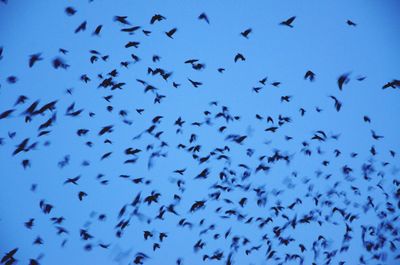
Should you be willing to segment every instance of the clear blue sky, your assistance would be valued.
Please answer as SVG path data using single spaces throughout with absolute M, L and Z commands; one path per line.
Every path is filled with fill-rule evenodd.
M 207 260 L 208 264 L 225 264 L 231 252 L 234 264 L 299 264 L 299 260 L 285 260 L 285 254 L 300 254 L 306 263 L 326 264 L 324 251 L 337 252 L 330 264 L 358 264 L 361 255 L 367 264 L 397 264 L 400 250 L 390 248 L 390 242 L 400 249 L 400 238 L 381 226 L 390 222 L 398 232 L 400 222 L 393 221 L 399 214 L 394 180 L 398 179 L 400 143 L 399 137 L 400 88 L 381 89 L 384 84 L 400 78 L 399 67 L 400 5 L 396 0 L 316 1 L 175 1 L 97 0 L 91 1 L 9 0 L 0 4 L 0 45 L 3 49 L 0 62 L 0 113 L 14 109 L 10 116 L 0 119 L 0 202 L 0 256 L 18 247 L 15 257 L 23 265 L 43 254 L 39 264 L 83 265 L 90 264 L 132 264 L 138 251 L 149 255 L 144 264 L 174 264 L 181 257 L 184 264 L 203 264 L 202 257 L 220 251 L 224 253 L 221 261 Z M 376 236 L 368 235 L 368 240 L 375 243 L 379 234 L 388 239 L 381 248 L 369 253 L 363 244 L 361 226 L 376 227 Z M 310 224 L 298 223 L 295 229 L 290 226 L 282 232 L 281 237 L 295 240 L 284 246 L 272 231 L 297 217 L 297 222 L 311 212 L 314 217 Z M 31 122 L 25 122 L 24 110 L 39 100 L 37 109 L 55 100 L 55 108 L 33 116 Z M 118 71 L 114 83 L 126 83 L 119 89 L 98 87 L 113 69 Z M 11 155 L 24 138 L 29 138 L 29 145 L 37 141 L 36 148 Z M 348 251 L 339 252 L 347 224 L 352 228 Z M 174 203 L 179 216 L 166 212 L 163 220 L 156 219 L 160 209 Z M 147 74 L 149 68 L 160 68 L 173 73 L 166 82 L 160 75 Z M 238 120 L 228 122 L 215 116 L 226 106 L 230 116 L 241 116 Z M 163 115 L 152 134 L 134 138 L 152 125 L 152 118 Z M 264 189 L 267 200 L 264 206 L 257 206 L 256 188 Z M 276 150 L 291 160 L 289 164 L 283 161 L 267 162 Z M 131 218 L 120 239 L 115 236 L 118 222 Z M 130 204 L 140 192 L 142 201 L 136 206 L 127 206 L 125 214 L 119 219 L 118 214 L 124 205 Z M 54 69 L 51 62 L 59 56 L 69 65 L 68 69 Z M 335 206 L 358 217 L 352 222 L 332 210 Z M 153 191 L 161 193 L 158 203 L 147 204 L 144 200 Z M 206 67 L 198 71 L 184 61 L 197 58 Z M 54 206 L 50 214 L 44 214 L 38 205 L 41 200 Z M 194 212 L 189 211 L 193 203 L 205 199 L 207 206 Z M 248 136 L 240 145 L 225 138 L 229 135 Z M 136 79 L 143 80 L 159 90 L 144 93 L 144 87 Z M 267 172 L 255 172 L 262 156 L 266 156 L 262 163 L 271 169 Z M 84 109 L 76 118 L 65 114 L 73 102 L 75 111 Z M 349 80 L 339 91 L 337 79 L 347 73 Z M 374 168 L 366 181 L 361 167 L 368 164 Z M 148 160 L 154 152 L 166 155 L 154 159 L 154 166 L 148 169 Z M 268 245 L 263 235 L 268 236 L 275 254 L 268 260 Z M 37 129 L 53 115 L 57 115 L 51 127 Z M 325 142 L 311 139 L 319 130 L 326 134 Z M 192 248 L 199 239 L 207 244 L 195 254 Z M 30 55 L 39 54 L 42 59 L 29 68 Z M 78 233 L 84 228 L 94 238 L 84 241 Z M 113 132 L 99 136 L 98 132 L 107 125 L 113 125 Z M 126 155 L 123 151 L 129 147 L 142 150 L 136 155 Z M 303 78 L 309 69 L 316 75 L 313 83 Z M 197 159 L 187 148 L 201 144 Z M 206 179 L 194 179 L 206 167 L 210 173 Z M 141 26 L 133 35 L 120 30 L 133 26 Z M 222 154 L 215 148 L 230 148 L 224 154 L 231 160 L 217 159 Z M 127 16 L 128 26 L 114 20 L 115 16 Z M 167 19 L 150 24 L 150 20 L 156 13 Z M 183 218 L 192 223 L 192 228 L 179 226 L 178 222 Z M 65 217 L 61 225 L 53 224 L 50 217 Z M 98 61 L 91 63 L 91 50 L 99 51 Z M 278 24 L 296 15 L 291 27 Z M 64 183 L 67 179 L 81 176 L 76 185 Z M 28 98 L 23 104 L 13 105 L 21 94 Z M 233 237 L 240 238 L 238 250 L 231 247 Z M 69 155 L 69 164 L 60 169 L 59 162 Z M 314 259 L 313 242 L 317 242 L 320 255 Z M 87 29 L 74 34 L 75 29 L 85 21 Z M 258 218 L 274 220 L 260 228 Z M 307 142 L 312 156 L 305 156 L 303 142 Z M 135 209 L 145 217 L 141 219 L 129 216 Z M 343 104 L 338 113 L 331 95 Z M 138 47 L 124 48 L 129 41 L 140 42 Z M 64 10 L 72 6 L 77 12 L 69 17 Z M 57 226 L 65 228 L 69 234 L 57 235 Z M 154 104 L 156 93 L 165 96 L 159 104 Z M 245 57 L 245 61 L 233 62 L 238 52 Z M 174 123 L 180 116 L 185 122 L 180 129 Z M 91 35 L 98 25 L 103 25 L 99 36 Z M 23 224 L 32 218 L 35 222 L 31 230 Z M 152 232 L 154 237 L 144 240 L 144 230 Z M 347 178 L 343 172 L 345 165 L 353 170 Z M 285 206 L 276 217 L 272 207 Z M 291 121 L 279 126 L 279 115 Z M 88 194 L 81 202 L 77 197 L 81 190 Z M 177 28 L 172 40 L 164 33 Z M 288 208 L 297 198 L 303 201 L 292 209 Z M 78 129 L 88 129 L 87 135 L 77 136 Z M 222 194 L 217 201 L 209 196 L 218 191 Z M 234 210 L 236 214 L 223 219 L 227 210 Z M 159 242 L 159 232 L 166 232 L 168 237 Z M 39 235 L 44 245 L 31 244 Z M 211 153 L 209 160 L 200 164 L 199 159 Z M 238 203 L 245 196 L 248 203 L 242 208 Z M 203 84 L 194 88 L 187 78 Z M 251 32 L 246 39 L 240 33 L 250 28 Z M 204 11 L 210 23 L 198 18 Z M 189 143 L 191 134 L 197 134 L 197 141 Z M 183 189 L 178 189 L 177 180 L 184 180 Z M 375 260 L 372 255 L 383 255 L 387 259 Z M 25 169 L 21 162 L 27 159 L 31 165 Z M 215 184 L 230 188 L 226 191 L 215 188 Z M 261 247 L 247 255 L 245 251 L 257 246 Z M 228 175 L 222 182 L 219 177 L 221 171 Z M 201 234 L 211 224 L 216 229 Z M 86 74 L 91 80 L 86 83 L 80 79 Z M 281 101 L 281 96 L 290 96 L 290 102 Z M 86 244 L 92 244 L 92 251 L 83 250 Z M 275 134 L 264 129 L 277 126 Z M 98 221 L 99 214 L 107 214 L 104 221 Z M 153 251 L 153 243 L 160 243 L 160 249 Z M 383 138 L 374 140 L 371 130 Z M 132 183 L 135 178 L 143 178 L 143 183 Z M 130 62 L 127 69 L 119 64 L 124 61 Z M 186 168 L 182 176 L 173 171 Z M 119 115 L 120 110 L 128 112 L 126 118 Z M 250 185 L 248 192 L 237 186 Z M 154 55 L 161 57 L 158 62 L 151 61 Z M 298 244 L 303 244 L 307 249 L 302 253 Z M 69 51 L 65 55 L 59 52 L 60 47 Z M 374 207 L 368 206 L 369 198 L 373 198 Z M 222 125 L 227 127 L 223 133 L 217 131 Z M 371 146 L 376 149 L 377 155 L 370 154 Z M 247 155 L 248 148 L 255 150 L 252 156 Z M 99 243 L 110 245 L 107 249 L 99 247 Z M 123 163 L 128 159 L 135 159 L 136 163 Z M 174 194 L 181 197 L 179 204 L 174 199 Z M 306 109 L 305 116 L 300 115 L 300 108 Z M 41 131 L 49 131 L 47 135 L 37 136 Z M 153 135 L 162 130 L 159 140 Z M 101 185 L 100 180 L 108 180 L 108 185 Z M 135 63 L 130 54 L 141 59 Z M 141 30 L 152 31 L 147 37 Z M 184 144 L 187 149 L 177 148 L 178 144 Z M 15 75 L 16 83 L 7 81 Z M 258 82 L 267 76 L 265 85 Z M 370 123 L 364 121 L 364 115 L 371 119 Z M 36 191 L 30 191 L 33 184 L 37 185 Z M 159 147 L 163 140 L 169 146 Z M 231 233 L 225 239 L 224 234 L 230 229 Z M 253 87 L 262 87 L 257 94 Z M 100 158 L 111 151 L 109 158 Z M 349 19 L 357 26 L 347 25 Z M 243 245 L 244 237 L 251 242 Z M 135 109 L 145 109 L 140 115 Z M 360 189 L 358 196 L 352 187 Z M 107 102 L 103 97 L 114 96 Z M 109 55 L 107 62 L 100 58 Z M 336 157 L 335 150 L 342 153 Z

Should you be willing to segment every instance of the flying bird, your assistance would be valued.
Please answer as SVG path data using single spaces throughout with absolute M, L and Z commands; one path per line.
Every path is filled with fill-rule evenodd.
M 251 30 L 253 29 L 249 28 L 240 33 L 243 37 L 247 39 L 249 34 L 253 31 Z
M 350 20 L 347 20 L 346 23 L 350 26 L 355 26 L 353 27 L 357 26 L 357 24 Z
M 198 17 L 199 20 L 203 20 L 207 23 L 210 24 L 210 22 L 207 15 L 203 12 L 204 13 L 201 13 Z
M 343 74 L 340 76 L 339 77 L 337 81 L 337 83 L 340 91 L 341 90 L 342 90 L 344 85 L 348 83 L 350 81 L 349 76 L 349 75 L 350 74 L 346 73 L 344 74 Z
M 150 24 L 154 24 L 155 22 L 159 22 L 166 19 L 165 17 L 160 14 L 157 14 L 153 15 L 151 19 Z
M 93 33 L 92 34 L 92 35 L 97 36 L 99 36 L 101 31 L 103 27 L 102 25 L 98 25 L 95 29 Z
M 239 61 L 239 60 L 244 61 L 247 59 L 240 53 L 237 53 L 235 56 L 234 61 L 235 63 Z
M 176 33 L 177 29 L 178 28 L 174 28 L 164 33 L 170 38 L 173 39 L 173 35 Z
M 202 83 L 197 81 L 194 81 L 188 78 L 189 81 L 192 85 L 193 86 L 196 88 L 202 85 Z
M 296 18 L 296 16 L 293 16 L 284 21 L 280 22 L 279 26 L 280 25 L 282 25 L 287 26 L 293 28 L 292 24 Z
M 29 64 L 30 69 L 32 67 L 33 67 L 36 62 L 43 60 L 42 56 L 41 58 L 41 53 L 38 53 L 30 55 Z
M 70 7 L 67 7 L 65 8 L 65 12 L 68 16 L 72 16 L 76 14 L 77 11 L 76 10 L 74 7 L 68 6 Z
M 130 25 L 130 22 L 127 20 L 128 16 L 114 16 L 113 20 L 118 22 L 124 25 Z
M 304 79 L 309 79 L 311 82 L 315 80 L 315 73 L 310 70 L 308 70 L 304 76 Z

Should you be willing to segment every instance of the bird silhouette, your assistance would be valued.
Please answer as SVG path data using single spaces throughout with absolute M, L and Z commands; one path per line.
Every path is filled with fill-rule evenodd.
M 199 20 L 203 20 L 208 24 L 210 24 L 210 22 L 207 15 L 203 12 L 204 13 L 201 13 L 198 17 Z
M 173 35 L 177 32 L 177 28 L 172 28 L 172 29 L 164 33 L 170 38 L 173 39 Z
M 249 34 L 253 31 L 251 30 L 253 29 L 249 28 L 240 33 L 243 37 L 247 39 Z
M 293 16 L 289 18 L 288 19 L 281 22 L 280 21 L 280 25 L 281 25 L 287 26 L 293 28 L 292 24 L 296 18 L 296 16 Z

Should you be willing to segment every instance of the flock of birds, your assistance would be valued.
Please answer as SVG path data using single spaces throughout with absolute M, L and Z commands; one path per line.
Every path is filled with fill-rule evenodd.
M 94 74 L 82 73 L 80 77 L 82 84 L 98 88 L 108 94 L 103 96 L 106 111 L 112 118 L 89 110 L 74 101 L 74 89 L 68 87 L 63 98 L 44 102 L 33 95 L 20 95 L 8 107 L 3 105 L 0 110 L 0 127 L 8 120 L 22 119 L 26 126 L 37 126 L 37 135 L 24 135 L 24 130 L 16 131 L 11 126 L 7 135 L 0 138 L 1 152 L 10 152 L 10 164 L 18 161 L 26 172 L 35 165 L 35 154 L 51 147 L 50 137 L 58 132 L 62 137 L 53 136 L 54 141 L 63 141 L 78 137 L 80 154 L 89 153 L 81 165 L 73 165 L 75 153 L 66 154 L 57 164 L 59 176 L 69 166 L 77 174 L 63 178 L 58 187 L 46 187 L 46 183 L 32 183 L 31 192 L 41 196 L 39 187 L 55 189 L 71 189 L 71 199 L 83 204 L 93 195 L 85 185 L 107 187 L 116 181 L 129 182 L 135 194 L 131 201 L 116 206 L 115 212 L 90 212 L 90 220 L 77 231 L 70 229 L 69 216 L 65 216 L 55 202 L 42 197 L 36 202 L 44 217 L 27 216 L 25 223 L 16 225 L 34 231 L 38 222 L 48 224 L 61 239 L 60 248 L 68 248 L 71 237 L 79 236 L 85 251 L 110 251 L 129 230 L 141 224 L 148 228 L 140 232 L 140 239 L 151 244 L 136 244 L 133 251 L 129 253 L 129 264 L 149 264 L 166 242 L 184 230 L 198 238 L 194 241 L 186 240 L 185 247 L 194 252 L 197 259 L 186 261 L 183 247 L 169 251 L 177 265 L 190 264 L 244 264 L 237 259 L 259 264 L 384 264 L 388 259 L 400 261 L 400 244 L 398 212 L 400 205 L 400 180 L 393 177 L 397 172 L 389 170 L 397 158 L 396 150 L 376 148 L 376 143 L 385 141 L 384 135 L 379 134 L 372 119 L 367 114 L 358 121 L 365 123 L 371 136 L 369 151 L 345 153 L 334 146 L 340 142 L 341 134 L 310 128 L 311 135 L 285 135 L 285 129 L 315 110 L 303 106 L 290 114 L 266 115 L 255 113 L 253 122 L 263 126 L 262 133 L 271 141 L 257 146 L 247 145 L 253 132 L 241 133 L 243 127 L 241 113 L 236 113 L 219 98 L 211 102 L 199 120 L 184 120 L 185 113 L 164 113 L 151 117 L 145 115 L 148 109 L 137 107 L 131 111 L 123 109 L 112 102 L 116 95 L 131 87 L 142 88 L 145 97 L 152 97 L 154 109 L 174 95 L 165 93 L 169 89 L 202 89 L 207 81 L 195 79 L 175 80 L 174 72 L 157 66 L 162 60 L 162 55 L 152 55 L 149 68 L 145 59 L 140 56 L 141 42 L 133 40 L 122 44 L 131 54 L 117 66 L 106 63 L 113 56 L 91 49 L 89 59 L 91 66 L 104 61 L 104 71 Z M 140 34 L 148 38 L 158 33 L 172 41 L 180 34 L 178 27 L 170 26 L 164 33 L 151 29 L 158 24 L 168 25 L 167 16 L 155 14 L 141 25 L 133 25 L 129 16 L 115 15 L 112 22 L 122 33 L 134 37 Z M 22 248 L 16 246 L 3 252 L 0 264 L 46 264 L 46 245 L 56 245 L 39 235 L 33 238 L 33 247 L 38 249 L 38 256 L 27 258 Z M 57 57 L 48 58 L 40 51 L 28 56 L 26 66 L 34 69 L 48 61 L 56 71 L 69 70 L 68 55 L 75 51 L 60 47 Z M 165 173 L 168 177 L 169 187 L 157 184 L 159 180 L 152 173 L 160 160 L 168 160 L 176 169 Z M 135 80 L 120 80 L 120 72 L 129 72 L 137 64 L 147 65 L 147 74 Z M 100 173 L 84 185 L 81 180 L 91 178 L 80 172 L 81 167 L 93 167 L 101 172 L 103 167 L 112 167 L 115 177 Z M 312 176 L 305 175 L 301 166 L 294 170 L 291 166 L 298 159 L 320 161 Z M 102 37 L 104 25 L 97 25 L 90 29 L 87 20 L 70 30 L 78 34 L 88 31 L 95 37 Z M 284 90 L 280 83 L 261 76 L 249 93 L 259 93 L 268 86 Z M 105 222 L 114 234 L 114 238 L 106 240 L 91 231 L 91 227 Z M 74 123 L 73 136 L 56 130 L 63 119 L 81 119 L 86 122 Z M 138 130 L 135 120 L 149 118 L 141 122 L 148 125 L 131 138 L 120 132 L 123 125 Z M 182 64 L 199 73 L 206 68 L 206 63 L 196 58 L 187 58 Z M 337 78 L 338 94 L 342 92 L 353 78 L 350 73 L 344 73 Z M 146 170 L 142 177 L 124 173 L 133 168 L 142 161 L 146 161 Z M 296 29 L 296 15 L 279 22 L 276 26 Z M 341 112 L 343 104 L 339 95 L 331 95 L 333 112 Z M 306 69 L 303 82 L 318 82 L 318 73 Z M 202 12 L 192 22 L 212 25 L 212 18 Z M 400 89 L 400 80 L 393 79 L 382 84 L 382 89 Z M 279 139 L 289 144 L 296 140 L 300 144 L 265 149 Z M 238 38 L 251 39 L 253 32 L 251 27 L 238 32 Z M 200 197 L 194 198 L 187 188 L 190 184 L 203 190 Z M 236 53 L 230 63 L 246 63 L 246 54 Z M 318 230 L 316 238 L 307 239 L 297 231 Z M 290 95 L 280 94 L 280 104 L 290 104 L 295 98 Z M 6 78 L 7 87 L 17 83 L 22 77 L 11 75 Z M 64 11 L 66 16 L 76 16 L 79 10 L 69 5 Z M 339 227 L 340 234 L 324 234 L 326 226 Z M 7 47 L 0 47 L 0 64 L 7 56 Z M 151 82 L 156 79 L 163 80 L 168 88 L 160 88 Z M 271 188 L 272 177 L 280 179 L 278 187 Z M 172 230 L 163 226 L 164 222 L 172 222 L 177 226 Z M 348 252 L 353 253 L 351 263 L 342 257 Z M 355 22 L 348 20 L 343 26 L 358 27 Z M 185 159 L 171 158 L 171 152 L 182 155 Z M 205 139 L 201 134 L 208 130 L 207 138 L 214 134 L 215 139 Z M 222 66 L 216 69 L 222 76 L 227 69 Z M 97 119 L 103 126 L 92 125 L 89 121 Z M 367 77 L 359 76 L 353 79 L 362 83 Z M 115 162 L 114 157 L 122 154 L 125 159 Z M 118 141 L 125 146 L 121 149 L 114 147 Z M 318 183 L 326 183 L 330 188 L 320 188 Z M 340 161 L 344 156 L 348 163 L 340 166 Z M 316 107 L 315 112 L 322 115 L 323 109 Z M 173 124 L 166 124 L 165 119 L 174 119 Z M 44 167 L 51 167 L 42 161 L 36 161 Z M 257 252 L 263 259 L 258 261 L 255 257 Z M 69 102 L 65 107 L 60 105 L 60 101 Z M 113 163 L 105 165 L 106 161 L 113 159 Z M 283 174 L 288 176 L 283 179 L 278 178 Z

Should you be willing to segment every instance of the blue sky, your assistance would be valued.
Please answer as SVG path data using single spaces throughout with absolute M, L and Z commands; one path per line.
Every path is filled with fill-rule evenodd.
M 397 1 L 184 1 L 36 1 L 8 0 L 8 4 L 0 4 L 0 46 L 3 50 L 0 66 L 0 113 L 14 108 L 11 116 L 0 120 L 0 159 L 1 177 L 0 250 L 2 254 L 18 247 L 15 257 L 23 265 L 43 254 L 39 264 L 131 264 L 138 252 L 149 255 L 144 264 L 173 264 L 181 257 L 184 264 L 203 264 L 202 257 L 221 250 L 224 254 L 220 261 L 208 260 L 209 264 L 225 264 L 231 252 L 233 264 L 278 264 L 285 261 L 286 253 L 303 255 L 305 264 L 327 262 L 322 252 L 339 250 L 348 223 L 353 229 L 349 250 L 333 256 L 331 264 L 358 264 L 361 255 L 370 264 L 395 264 L 399 250 L 390 250 L 390 241 L 400 248 L 399 238 L 379 226 L 388 221 L 398 230 L 398 226 L 393 220 L 398 214 L 395 180 L 398 174 L 399 158 L 390 156 L 390 150 L 399 152 L 398 119 L 400 96 L 397 89 L 382 89 L 383 84 L 399 78 L 399 7 Z M 119 210 L 141 193 L 142 200 L 153 191 L 161 193 L 159 202 L 149 205 L 142 201 L 136 209 L 146 217 L 142 220 L 132 217 L 121 238 L 116 237 Z M 376 252 L 369 253 L 362 244 L 362 225 L 374 227 L 389 240 Z M 281 237 L 293 237 L 295 241 L 284 247 L 274 235 L 272 228 L 285 226 L 286 218 L 299 220 L 311 211 L 318 216 L 309 224 L 298 224 L 296 229 L 286 228 Z M 21 113 L 38 99 L 40 107 L 57 99 L 56 108 L 34 116 L 28 124 Z M 271 157 L 276 150 L 290 157 L 290 162 L 262 163 L 270 167 L 269 172 L 255 172 L 262 156 Z M 112 81 L 125 83 L 122 90 L 97 87 L 114 68 L 119 73 Z M 187 149 L 177 149 L 178 143 L 186 146 L 201 145 L 200 158 L 213 153 L 207 162 L 200 164 Z M 163 220 L 156 219 L 159 209 L 174 203 L 174 194 L 182 198 L 175 208 L 179 216 L 166 212 Z M 13 156 L 14 149 L 26 138 L 38 143 L 36 148 Z M 328 245 L 315 260 L 311 246 L 322 234 Z M 134 138 L 152 125 L 152 118 L 163 115 L 154 132 L 164 131 L 159 140 L 146 132 Z M 55 114 L 56 118 L 47 135 L 38 137 L 38 127 Z M 157 94 L 165 96 L 159 104 L 153 104 L 156 93 L 146 92 L 138 78 L 157 88 Z M 50 217 L 65 217 L 62 225 L 70 234 L 59 236 Z M 232 209 L 255 221 L 247 224 L 233 216 L 221 218 L 223 212 Z M 332 211 L 335 206 L 359 217 L 351 223 Z M 161 68 L 173 74 L 166 82 L 160 75 L 147 74 L 148 68 Z M 240 116 L 240 120 L 230 121 L 214 117 L 226 106 L 230 116 Z M 107 61 L 90 62 L 90 49 L 109 56 Z M 257 206 L 256 187 L 265 190 L 267 201 L 265 206 Z M 70 67 L 66 70 L 53 68 L 52 59 L 62 57 Z M 363 179 L 362 164 L 372 164 L 375 170 L 369 180 Z M 230 244 L 234 236 L 251 240 L 234 251 Z M 197 58 L 206 67 L 198 72 L 184 61 Z M 216 192 L 215 183 L 231 189 L 221 192 L 220 200 L 212 200 L 209 195 Z M 266 261 L 268 245 L 262 235 L 267 235 L 276 253 L 272 259 Z M 38 205 L 42 199 L 55 207 L 50 214 L 44 214 Z M 198 200 L 207 200 L 206 207 L 193 213 L 188 210 Z M 229 157 L 230 163 L 218 158 L 215 148 L 230 147 L 224 154 Z M 76 117 L 65 115 L 67 108 L 72 104 L 83 112 Z M 241 145 L 226 139 L 231 134 L 248 136 Z M 256 217 L 271 217 L 274 221 L 260 229 Z M 336 79 L 347 73 L 350 80 L 340 91 Z M 327 140 L 320 142 L 311 139 L 319 129 L 325 132 Z M 158 151 L 166 156 L 156 158 L 152 168 L 148 168 L 149 156 Z M 87 241 L 80 239 L 79 229 L 86 229 L 94 238 Z M 142 150 L 137 156 L 128 157 L 123 151 L 130 147 Z M 43 59 L 28 67 L 29 56 L 39 53 Z M 113 125 L 113 132 L 99 137 L 98 132 L 107 125 Z M 205 167 L 211 171 L 207 179 L 194 179 Z M 200 239 L 207 244 L 196 254 L 192 246 Z M 278 24 L 294 15 L 293 29 Z M 124 25 L 112 19 L 116 16 L 126 16 L 131 25 Z M 316 73 L 315 82 L 303 79 L 308 69 Z M 150 24 L 150 18 L 156 14 L 164 15 L 165 20 Z M 65 179 L 80 176 L 78 185 L 64 184 Z M 20 94 L 29 97 L 24 104 L 13 106 Z M 132 26 L 142 27 L 131 35 L 120 30 Z M 343 105 L 338 113 L 330 96 L 335 96 Z M 177 226 L 182 218 L 194 224 L 192 228 Z M 69 164 L 61 169 L 57 164 L 66 156 L 70 157 Z M 342 172 L 344 165 L 353 169 L 349 180 Z M 85 31 L 73 33 L 84 20 L 88 23 Z M 179 133 L 174 123 L 180 117 L 185 121 Z M 287 208 L 297 197 L 303 201 L 292 210 Z M 290 122 L 278 126 L 279 115 L 290 118 Z M 150 184 L 134 184 L 131 180 L 137 178 L 149 180 Z M 218 176 L 222 172 L 236 172 L 223 181 Z M 234 56 L 242 53 L 247 60 L 234 63 Z M 153 231 L 153 238 L 143 240 L 144 230 Z M 307 157 L 302 150 L 305 140 L 312 155 Z M 364 211 L 369 198 L 373 198 L 375 207 Z M 197 19 L 202 12 L 207 13 L 210 23 Z M 69 17 L 64 10 L 70 6 L 78 12 Z M 130 41 L 140 42 L 139 47 L 123 48 Z M 271 207 L 286 206 L 277 217 Z M 31 230 L 23 225 L 31 218 L 36 219 Z M 127 220 L 134 207 L 128 206 L 122 220 Z M 40 246 L 31 244 L 39 235 L 45 243 Z M 101 185 L 97 174 L 103 174 L 109 185 Z M 386 260 L 372 259 L 373 254 L 386 254 Z M 164 34 L 173 28 L 178 28 L 172 39 Z M 261 248 L 246 255 L 244 251 L 259 244 Z M 77 129 L 89 129 L 86 136 L 77 136 Z M 240 33 L 249 28 L 253 29 L 246 40 Z M 244 208 L 237 203 L 242 197 L 249 198 Z M 98 25 L 102 25 L 100 36 L 91 35 Z M 371 130 L 385 138 L 377 140 L 371 138 Z M 392 214 L 386 209 L 388 201 L 396 207 Z M 169 236 L 160 243 L 157 235 L 166 232 Z M 203 83 L 195 89 L 187 78 Z M 29 158 L 31 166 L 24 169 L 20 163 Z M 135 164 L 123 164 L 128 158 L 138 158 Z M 88 194 L 81 202 L 77 195 L 81 190 Z M 177 180 L 184 180 L 184 191 L 178 189 Z M 235 184 L 250 185 L 249 191 L 242 190 Z M 192 134 L 197 134 L 197 142 L 188 143 Z M 92 80 L 86 83 L 79 79 L 85 74 Z M 15 83 L 6 82 L 9 76 L 18 77 Z M 279 127 L 275 133 L 264 130 L 272 126 Z M 90 252 L 83 249 L 86 243 L 94 246 Z M 216 229 L 200 235 L 211 224 Z M 183 177 L 173 171 L 186 168 Z M 105 221 L 97 220 L 101 213 L 108 215 Z M 121 61 L 130 61 L 128 68 L 121 67 Z M 298 244 L 302 244 L 308 249 L 301 254 Z M 125 119 L 118 114 L 122 109 L 128 113 Z M 290 96 L 290 102 L 282 102 L 281 96 Z M 352 186 L 360 189 L 360 196 L 353 193 Z M 99 248 L 99 243 L 110 244 L 108 249 Z M 380 211 L 388 212 L 386 218 L 379 218 Z M 138 56 L 140 60 L 134 64 L 131 54 Z M 113 152 L 108 158 L 101 160 L 102 154 Z M 241 179 L 245 171 L 251 173 L 249 178 Z M 161 57 L 159 62 L 152 62 L 153 55 Z M 356 22 L 356 26 L 348 26 L 347 19 Z M 59 53 L 60 47 L 69 51 L 66 55 Z M 373 145 L 378 154 L 372 156 L 370 150 Z M 152 250 L 154 242 L 160 244 L 160 249 Z M 222 125 L 228 127 L 222 134 L 218 130 Z M 30 191 L 32 183 L 38 185 L 35 192 Z M 298 260 L 290 260 L 285 264 L 299 264 Z M 306 109 L 305 116 L 300 115 L 299 108 Z M 253 91 L 253 87 L 262 87 L 258 94 Z M 371 123 L 364 122 L 363 116 L 370 117 Z M 255 150 L 252 156 L 247 155 L 247 149 Z M 335 157 L 334 150 L 340 150 L 341 156 Z M 265 86 L 258 82 L 267 76 Z M 167 142 L 168 146 L 160 148 L 161 141 Z M 225 240 L 224 233 L 230 229 L 231 233 Z M 319 197 L 320 204 L 315 205 L 314 197 Z M 266 122 L 270 115 L 275 124 Z M 152 31 L 148 37 L 141 30 Z M 103 97 L 113 95 L 108 103 Z M 145 109 L 141 116 L 135 109 Z M 212 237 L 217 233 L 222 236 L 217 240 Z M 201 123 L 200 127 L 192 125 L 193 121 Z M 277 88 L 272 82 L 282 82 Z M 336 141 L 331 135 L 341 135 Z M 119 176 L 128 174 L 129 180 Z M 173 82 L 181 84 L 174 89 Z M 220 206 L 221 213 L 214 212 Z M 72 94 L 64 93 L 71 88 Z

